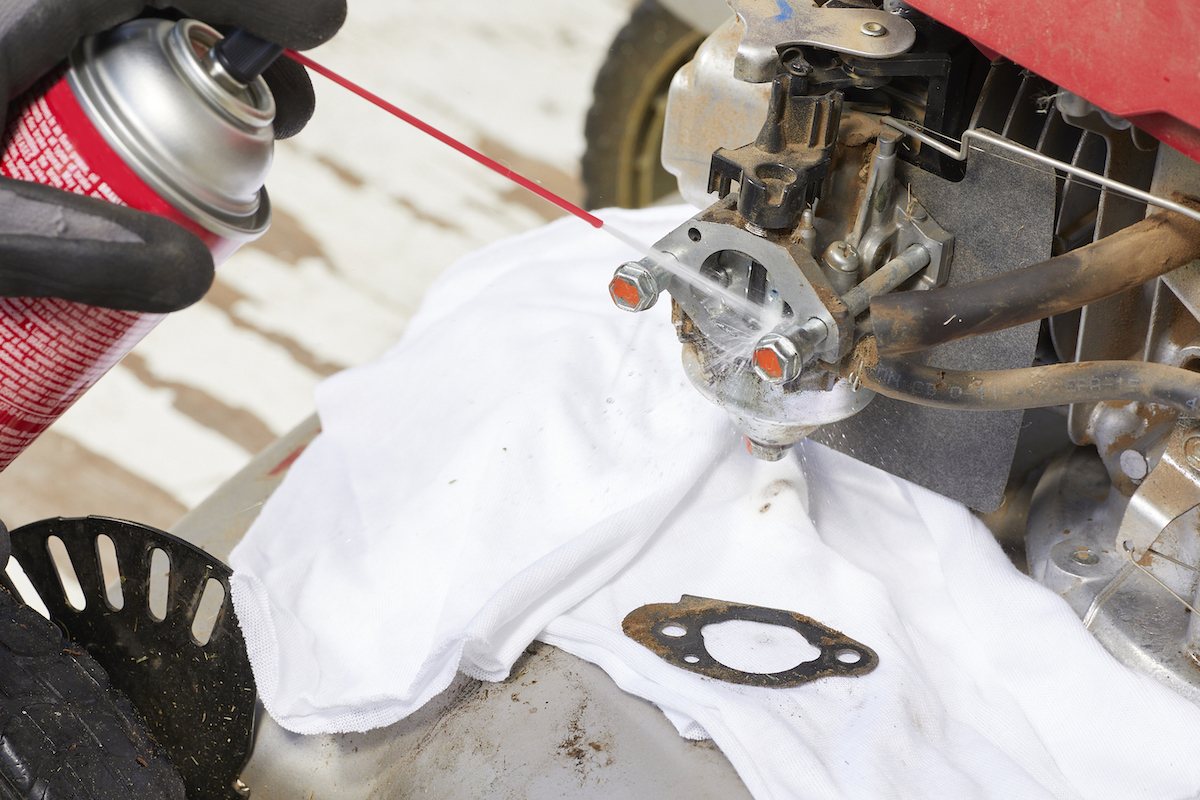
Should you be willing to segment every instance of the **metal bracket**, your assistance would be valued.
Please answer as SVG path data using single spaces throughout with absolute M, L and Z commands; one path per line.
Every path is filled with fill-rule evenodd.
M 820 319 L 830 331 L 829 339 L 818 350 L 818 354 L 837 352 L 840 333 L 838 323 L 814 287 L 814 281 L 824 281 L 823 273 L 810 253 L 797 246 L 789 248 L 775 240 L 756 235 L 742 228 L 724 222 L 704 219 L 707 211 L 699 214 L 659 240 L 654 247 L 670 253 L 686 264 L 703 264 L 714 254 L 724 251 L 732 251 L 744 254 L 765 268 L 770 278 L 770 287 L 792 310 L 791 320 L 807 321 L 812 318 Z M 687 286 L 676 280 L 671 287 L 672 295 L 680 306 L 710 339 L 720 341 L 720 315 L 729 311 L 706 295 L 702 284 Z
M 779 688 L 794 687 L 823 677 L 864 675 L 875 669 L 879 661 L 877 654 L 869 647 L 808 617 L 793 612 L 685 595 L 676 603 L 649 604 L 634 610 L 624 618 L 622 625 L 625 634 L 675 666 L 709 677 L 732 683 Z M 724 665 L 711 656 L 704 645 L 702 630 L 705 626 L 732 620 L 741 620 L 781 626 L 795 630 L 822 653 L 816 658 L 781 672 L 768 674 L 744 672 Z
M 773 80 L 779 69 L 778 47 L 789 45 L 808 45 L 847 54 L 871 58 L 886 58 L 906 53 L 916 43 L 916 31 L 912 23 L 901 17 L 884 11 L 869 9 L 816 7 L 807 0 L 733 0 L 730 4 L 745 27 L 745 33 L 736 55 L 734 73 L 738 79 L 752 83 L 763 83 Z
M 895 202 L 887 222 L 868 229 L 858 246 L 861 262 L 870 273 L 887 261 L 902 253 L 914 244 L 923 246 L 930 256 L 929 266 L 920 272 L 917 289 L 936 289 L 947 282 L 953 257 L 954 235 L 944 230 L 919 203 L 909 198 Z
M 1115 543 L 1118 552 L 1124 552 L 1135 562 L 1141 559 L 1159 536 L 1173 521 L 1200 504 L 1200 421 L 1182 418 L 1172 433 L 1162 457 L 1131 498 L 1121 522 Z
M 908 192 L 901 193 L 894 175 L 897 149 L 903 134 L 885 126 L 879 136 L 866 187 L 850 241 L 857 249 L 862 270 L 868 276 L 888 261 L 914 245 L 920 245 L 929 253 L 929 265 L 922 272 L 917 289 L 931 289 L 946 284 L 953 256 L 954 235 L 944 230 Z

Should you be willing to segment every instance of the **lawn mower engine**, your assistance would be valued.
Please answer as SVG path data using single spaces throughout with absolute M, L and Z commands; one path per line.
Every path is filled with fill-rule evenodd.
M 1194 621 L 1200 553 L 1200 423 L 1195 422 L 1200 360 L 1200 111 L 1193 46 L 1182 33 L 1200 24 L 1200 8 L 1181 2 L 1112 2 L 1084 14 L 1052 0 L 1025 2 L 1017 15 L 1001 0 L 826 0 L 731 0 L 736 16 L 708 37 L 670 85 L 662 154 L 685 199 L 705 209 L 655 245 L 675 258 L 632 262 L 619 267 L 609 288 L 618 306 L 640 312 L 668 291 L 686 371 L 698 391 L 728 411 L 754 456 L 775 460 L 805 436 L 965 503 L 1000 530 L 1021 526 L 1029 574 L 1063 596 L 1111 652 L 1200 701 L 1200 622 Z

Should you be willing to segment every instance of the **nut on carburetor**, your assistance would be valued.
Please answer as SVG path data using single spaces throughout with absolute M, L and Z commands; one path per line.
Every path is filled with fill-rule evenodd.
M 817 348 L 828 336 L 828 327 L 820 319 L 812 318 L 802 325 L 768 333 L 759 340 L 752 356 L 753 368 L 757 375 L 769 384 L 786 384 L 799 376 L 805 363 L 811 359 Z
M 758 343 L 752 357 L 755 372 L 764 380 L 770 383 L 787 383 L 799 376 L 802 366 L 802 358 L 796 345 L 784 332 L 773 332 L 764 336 Z

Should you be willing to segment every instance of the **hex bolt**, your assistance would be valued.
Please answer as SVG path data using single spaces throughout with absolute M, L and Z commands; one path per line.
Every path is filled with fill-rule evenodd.
M 781 333 L 772 332 L 760 339 L 753 354 L 754 371 L 766 382 L 779 384 L 786 383 L 799 376 L 802 366 L 802 360 L 799 352 L 795 345 L 788 337 Z
M 876 21 L 869 21 L 863 23 L 860 29 L 863 34 L 872 37 L 881 37 L 887 35 L 888 31 L 884 25 Z
M 781 445 L 769 444 L 758 442 L 749 437 L 743 436 L 747 451 L 753 456 L 758 459 L 771 462 L 776 462 L 783 459 L 791 448 L 791 445 Z
M 817 346 L 828 336 L 828 328 L 820 319 L 812 318 L 802 326 L 796 326 L 780 331 L 773 331 L 760 338 L 752 356 L 753 371 L 763 380 L 772 384 L 785 384 L 799 377 L 804 365 L 814 354 Z
M 656 268 L 647 258 L 640 262 L 627 262 L 617 269 L 608 287 L 612 300 L 618 307 L 631 312 L 640 312 L 650 308 L 655 304 L 666 282 L 660 279 L 660 269 Z

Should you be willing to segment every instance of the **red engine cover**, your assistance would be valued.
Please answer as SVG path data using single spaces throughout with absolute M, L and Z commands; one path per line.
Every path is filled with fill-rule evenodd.
M 1195 0 L 909 0 L 911 5 L 978 42 L 1110 112 L 1124 118 L 1178 150 L 1200 162 L 1200 3 Z

